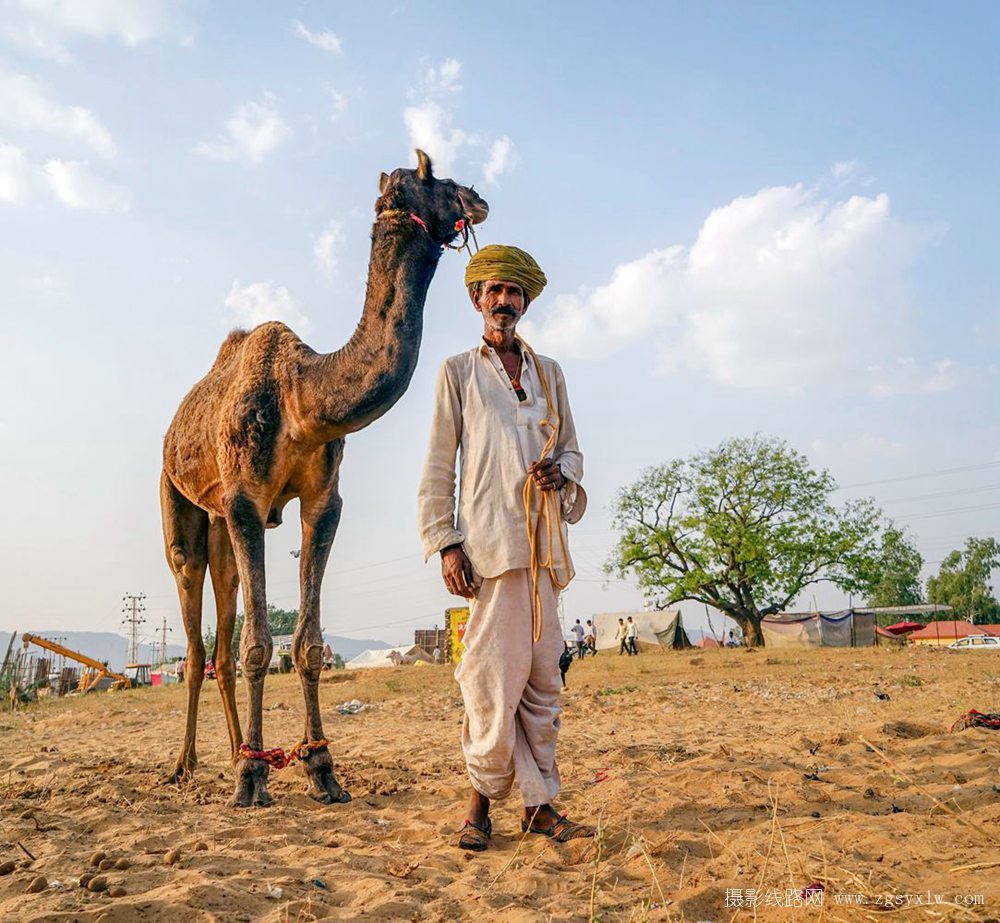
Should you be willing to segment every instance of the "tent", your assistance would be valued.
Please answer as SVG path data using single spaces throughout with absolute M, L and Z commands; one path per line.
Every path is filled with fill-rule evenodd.
M 849 609 L 831 613 L 816 612 L 810 613 L 780 613 L 766 617 L 760 622 L 766 647 L 869 647 L 875 645 L 875 617 L 873 613 Z
M 620 643 L 615 637 L 619 619 L 626 620 L 630 615 L 638 627 L 638 641 L 640 648 L 660 647 L 667 649 L 684 649 L 693 647 L 683 627 L 682 613 L 676 609 L 630 612 L 598 613 L 593 616 L 597 650 L 617 650 Z
M 904 635 L 910 632 L 919 630 L 924 626 L 920 623 L 909 621 L 903 621 L 885 627 L 885 631 L 892 635 Z
M 403 665 L 411 665 L 419 661 L 432 662 L 432 658 L 418 645 L 410 645 L 391 648 L 365 650 L 345 664 L 346 669 L 367 668 L 385 668 Z

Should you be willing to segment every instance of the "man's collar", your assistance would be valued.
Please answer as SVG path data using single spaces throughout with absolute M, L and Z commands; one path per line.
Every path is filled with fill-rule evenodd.
M 482 338 L 481 337 L 479 345 L 479 352 L 484 355 L 488 355 L 491 353 L 500 356 L 493 347 Z M 519 337 L 515 337 L 515 345 L 517 353 L 523 352 L 520 339 Z

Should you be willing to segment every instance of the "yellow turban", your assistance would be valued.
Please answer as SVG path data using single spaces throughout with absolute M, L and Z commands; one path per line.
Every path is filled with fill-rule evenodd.
M 480 250 L 470 259 L 465 272 L 465 280 L 466 286 L 479 282 L 494 280 L 516 283 L 521 286 L 527 298 L 532 301 L 540 295 L 547 282 L 546 276 L 536 262 L 528 253 L 514 246 L 498 245 L 487 245 Z

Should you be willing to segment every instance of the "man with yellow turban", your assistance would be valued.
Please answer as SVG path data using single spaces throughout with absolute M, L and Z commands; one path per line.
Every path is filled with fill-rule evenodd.
M 472 789 L 466 821 L 457 845 L 477 851 L 487 848 L 491 834 L 490 801 L 507 797 L 516 781 L 525 806 L 521 830 L 548 836 L 559 842 L 595 834 L 592 828 L 571 822 L 551 806 L 560 786 L 555 753 L 561 712 L 559 659 L 564 647 L 557 608 L 558 594 L 573 575 L 565 524 L 578 522 L 586 507 L 582 461 L 562 372 L 556 361 L 536 354 L 516 334 L 516 326 L 546 285 L 545 275 L 531 256 L 516 247 L 491 245 L 480 250 L 470 261 L 464 278 L 474 307 L 482 315 L 484 334 L 477 347 L 445 360 L 438 374 L 429 446 L 419 491 L 419 522 L 426 557 L 440 553 L 443 579 L 450 593 L 470 599 L 471 615 L 463 640 L 465 650 L 456 673 L 465 705 L 462 744 Z M 456 456 L 460 457 L 460 492 L 456 511 Z

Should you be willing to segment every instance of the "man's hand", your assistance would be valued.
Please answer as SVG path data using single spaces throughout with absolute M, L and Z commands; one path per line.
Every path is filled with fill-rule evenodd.
M 567 481 L 557 463 L 552 458 L 546 458 L 532 463 L 529 467 L 529 473 L 538 487 L 544 491 L 557 490 L 562 488 Z
M 469 599 L 475 598 L 475 591 L 473 585 L 472 566 L 461 545 L 454 545 L 441 550 L 441 564 L 442 574 L 446 587 L 451 594 Z

